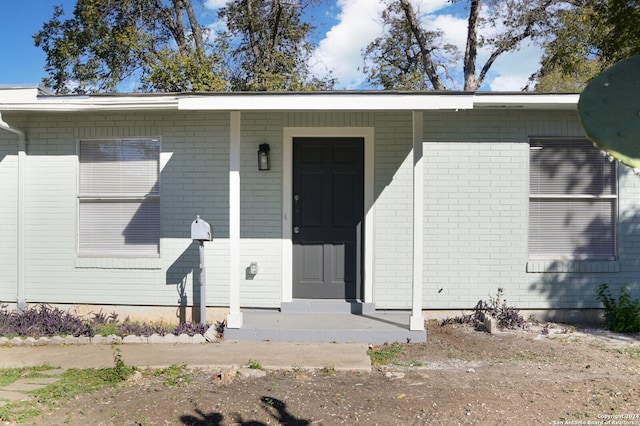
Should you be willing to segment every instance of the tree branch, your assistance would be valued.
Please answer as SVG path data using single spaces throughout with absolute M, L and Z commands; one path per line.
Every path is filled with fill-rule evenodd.
M 405 14 L 407 21 L 412 32 L 416 38 L 421 52 L 422 63 L 426 73 L 433 86 L 434 90 L 447 90 L 437 73 L 431 56 L 431 46 L 429 46 L 425 36 L 419 24 L 412 6 L 408 0 L 400 0 L 401 7 Z

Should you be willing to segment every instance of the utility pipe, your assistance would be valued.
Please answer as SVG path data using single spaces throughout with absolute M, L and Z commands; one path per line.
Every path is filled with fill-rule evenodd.
M 24 277 L 24 253 L 25 225 L 24 214 L 25 192 L 25 175 L 26 157 L 27 137 L 26 132 L 18 128 L 12 126 L 4 121 L 0 111 L 0 128 L 18 136 L 18 172 L 17 217 L 17 289 L 17 307 L 19 311 L 24 311 L 26 307 Z
M 13 127 L 7 123 L 2 119 L 2 112 L 0 112 L 0 128 L 2 128 L 5 130 L 15 134 L 19 137 L 19 142 L 21 143 L 25 143 L 26 139 L 26 134 L 23 130 Z

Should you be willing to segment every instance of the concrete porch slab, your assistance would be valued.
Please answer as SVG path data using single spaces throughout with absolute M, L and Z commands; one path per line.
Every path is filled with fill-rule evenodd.
M 362 315 L 368 315 L 375 314 L 375 304 L 371 303 L 364 303 L 359 301 L 343 300 L 340 301 L 336 300 L 302 299 L 296 299 L 291 302 L 285 302 L 281 303 L 280 312 L 285 313 L 338 313 Z
M 261 310 L 243 310 L 243 326 L 239 329 L 225 329 L 224 339 L 233 340 L 308 342 L 362 343 L 379 344 L 397 342 L 410 342 L 415 343 L 426 342 L 426 330 L 413 331 L 409 329 L 410 312 L 386 311 L 375 311 L 369 314 L 329 313 L 321 313 L 313 312 L 297 313 Z

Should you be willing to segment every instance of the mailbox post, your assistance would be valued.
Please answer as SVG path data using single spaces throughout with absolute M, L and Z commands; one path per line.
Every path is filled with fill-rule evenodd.
M 191 223 L 191 239 L 199 242 L 199 263 L 200 273 L 199 277 L 200 293 L 200 323 L 204 325 L 206 324 L 206 279 L 204 251 L 204 241 L 212 241 L 212 237 L 213 237 L 210 224 L 202 219 L 197 215 L 196 220 Z

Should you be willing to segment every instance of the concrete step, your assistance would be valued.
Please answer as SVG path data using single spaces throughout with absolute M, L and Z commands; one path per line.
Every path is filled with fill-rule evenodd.
M 280 311 L 283 313 L 334 313 L 357 314 L 375 314 L 375 305 L 372 303 L 365 303 L 357 301 L 341 300 L 304 299 L 296 299 L 291 302 L 282 302 Z
M 371 314 L 329 313 L 299 313 L 258 310 L 254 311 L 244 309 L 242 329 L 225 329 L 224 339 L 229 340 L 312 342 L 359 343 L 378 344 L 397 342 L 410 342 L 417 343 L 426 341 L 426 330 L 409 330 L 410 311 L 375 311 Z

